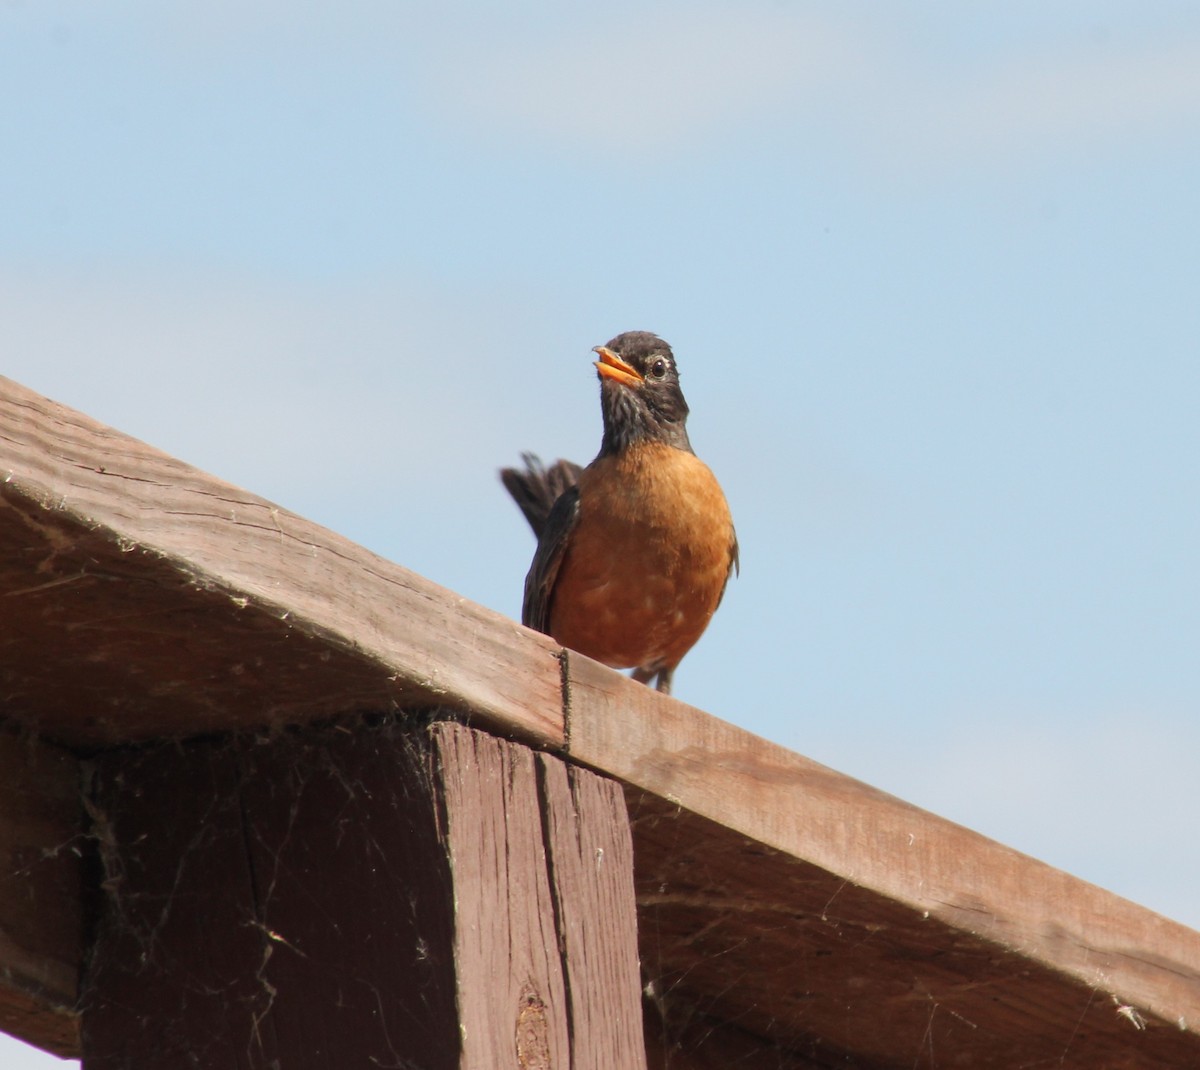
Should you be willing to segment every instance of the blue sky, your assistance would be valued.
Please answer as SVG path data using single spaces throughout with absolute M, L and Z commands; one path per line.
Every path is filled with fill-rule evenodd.
M 678 697 L 1188 923 L 1198 926 L 1200 631 L 1200 361 L 1200 7 L 1181 3 L 836 4 L 766 3 L 444 6 L 357 1 L 328 6 L 218 1 L 203 4 L 11 2 L 0 11 L 0 363 L 5 374 L 299 512 L 468 597 L 515 616 L 533 541 L 494 476 L 523 449 L 587 461 L 600 441 L 591 347 L 626 329 L 654 329 L 674 345 L 692 412 L 691 441 L 724 482 L 739 527 L 743 567 L 709 633 L 676 674 Z

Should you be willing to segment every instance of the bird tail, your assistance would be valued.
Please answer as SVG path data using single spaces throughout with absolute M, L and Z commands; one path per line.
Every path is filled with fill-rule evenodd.
M 505 468 L 500 470 L 500 479 L 529 523 L 536 537 L 540 538 L 552 507 L 561 494 L 577 484 L 583 466 L 561 459 L 546 468 L 535 454 L 524 452 L 521 456 L 525 469 Z

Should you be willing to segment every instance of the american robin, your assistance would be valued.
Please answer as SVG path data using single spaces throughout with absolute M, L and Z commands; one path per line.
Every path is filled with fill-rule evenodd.
M 525 470 L 503 469 L 500 477 L 531 525 L 539 541 L 525 584 L 522 623 L 552 636 L 557 642 L 615 668 L 634 668 L 633 678 L 669 694 L 674 668 L 702 634 L 720 602 L 730 574 L 739 566 L 738 545 L 728 503 L 713 473 L 692 451 L 685 425 L 689 410 L 681 390 L 676 360 L 668 344 L 650 332 L 626 332 L 597 348 L 604 436 L 597 457 L 585 468 L 561 459 L 547 469 L 532 454 L 524 454 Z

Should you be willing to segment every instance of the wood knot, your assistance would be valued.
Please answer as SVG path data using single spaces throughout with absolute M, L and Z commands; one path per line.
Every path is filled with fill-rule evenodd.
M 527 982 L 522 991 L 517 1012 L 515 1038 L 516 1044 L 517 1064 L 520 1070 L 550 1070 L 551 1064 L 548 1023 L 545 1003 L 531 983 Z

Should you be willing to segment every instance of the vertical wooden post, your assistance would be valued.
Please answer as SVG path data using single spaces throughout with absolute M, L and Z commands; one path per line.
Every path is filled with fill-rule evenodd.
M 84 1070 L 198 1067 L 396 1067 L 408 1070 L 563 1070 L 643 1068 L 630 837 L 619 787 L 593 774 L 454 723 L 413 730 L 390 723 L 292 731 L 268 740 L 230 739 L 104 753 L 97 759 L 93 799 L 104 890 L 83 999 Z
M 78 1055 L 78 1024 L 74 1010 L 77 1002 L 82 936 L 80 920 L 81 858 L 83 844 L 78 763 L 72 755 L 53 746 L 0 730 L 0 1029 L 66 1057 Z

